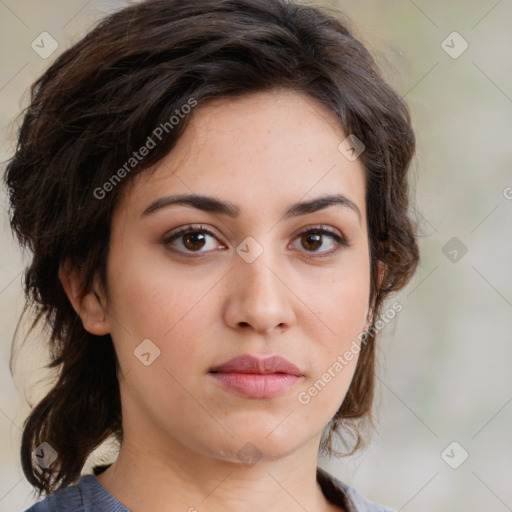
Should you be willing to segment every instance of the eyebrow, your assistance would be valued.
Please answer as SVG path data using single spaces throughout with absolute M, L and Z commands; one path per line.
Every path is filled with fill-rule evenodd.
M 236 205 L 228 201 L 224 201 L 213 197 L 193 194 L 182 194 L 178 195 L 165 196 L 157 199 L 153 202 L 142 212 L 141 217 L 144 217 L 161 209 L 177 205 L 192 207 L 208 213 L 219 214 L 235 218 L 240 215 L 240 208 Z M 287 208 L 282 216 L 281 221 L 302 215 L 313 213 L 334 205 L 339 205 L 353 211 L 358 217 L 360 225 L 362 218 L 361 211 L 353 201 L 341 194 L 333 194 L 329 195 L 324 195 L 308 201 L 303 201 L 292 204 Z

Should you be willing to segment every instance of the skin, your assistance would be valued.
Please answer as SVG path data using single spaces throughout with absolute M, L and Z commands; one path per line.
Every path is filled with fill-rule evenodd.
M 266 512 L 341 510 L 326 500 L 316 479 L 317 458 L 321 434 L 342 403 L 355 370 L 357 355 L 307 405 L 299 403 L 297 394 L 310 388 L 369 324 L 370 261 L 366 217 L 364 169 L 360 159 L 349 161 L 337 148 L 346 136 L 332 113 L 314 100 L 295 92 L 278 90 L 231 99 L 216 100 L 197 107 L 185 132 L 175 148 L 155 169 L 140 174 L 123 192 L 113 215 L 107 271 L 107 288 L 96 282 L 99 302 L 92 290 L 82 290 L 76 273 L 70 268 L 61 268 L 60 278 L 86 329 L 95 334 L 111 333 L 119 361 L 119 378 L 122 401 L 124 439 L 117 461 L 97 480 L 131 511 L 188 510 Z M 281 355 L 299 367 L 305 375 L 293 387 L 272 398 L 248 398 L 219 387 L 209 374 L 210 368 L 242 354 Z M 237 219 L 181 205 L 163 208 L 140 216 L 156 198 L 181 193 L 212 196 L 236 204 L 241 211 Z M 284 210 L 293 203 L 335 193 L 346 195 L 358 208 L 362 218 L 347 206 L 333 205 L 316 212 L 281 220 Z M 338 245 L 326 234 L 314 247 L 301 232 L 322 225 L 345 237 L 351 244 L 323 257 Z M 202 244 L 182 236 L 166 245 L 162 239 L 188 224 L 200 224 L 215 232 L 215 236 L 205 234 Z M 248 237 L 253 237 L 264 251 L 250 264 L 236 253 L 236 248 Z M 147 338 L 160 349 L 160 356 L 146 367 L 133 352 Z M 255 464 L 244 464 L 237 454 L 246 443 L 254 444 Z

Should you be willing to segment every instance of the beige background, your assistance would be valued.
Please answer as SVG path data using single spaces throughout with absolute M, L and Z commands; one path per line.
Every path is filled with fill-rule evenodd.
M 512 1 L 480 0 L 452 1 L 430 0 L 349 0 L 338 2 L 359 27 L 360 35 L 384 66 L 385 73 L 410 104 L 420 145 L 410 177 L 416 188 L 416 210 L 423 219 L 422 264 L 412 283 L 396 297 L 405 306 L 392 328 L 386 328 L 381 345 L 379 426 L 369 449 L 350 459 L 321 460 L 320 464 L 367 495 L 400 511 L 512 511 L 512 371 L 512 242 L 512 56 Z M 79 39 L 94 22 L 105 14 L 126 4 L 120 1 L 79 0 L 0 0 L 0 159 L 5 162 L 13 152 L 14 119 L 26 103 L 28 86 L 61 51 Z M 2 188 L 0 199 L 2 217 L 0 236 L 0 320 L 3 332 L 0 347 L 0 512 L 20 511 L 35 501 L 18 462 L 20 428 L 28 411 L 24 396 L 36 397 L 45 389 L 42 384 L 29 388 L 43 376 L 44 348 L 32 343 L 23 352 L 13 380 L 8 369 L 10 343 L 23 302 L 20 280 L 25 261 L 9 233 L 5 192 Z M 45 61 L 31 47 L 31 42 L 46 31 L 58 42 L 58 49 Z M 463 448 L 470 457 L 456 469 L 449 467 L 460 462 Z M 467 41 L 468 49 L 457 57 Z M 462 243 L 468 250 L 462 257 Z M 455 440 L 458 444 L 443 452 Z

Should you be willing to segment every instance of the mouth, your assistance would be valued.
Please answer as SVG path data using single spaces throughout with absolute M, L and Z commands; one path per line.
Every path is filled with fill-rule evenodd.
M 304 377 L 303 372 L 296 366 L 284 358 L 276 356 L 263 359 L 248 355 L 235 358 L 211 369 L 209 373 L 216 383 L 237 394 L 252 398 L 268 398 L 278 395 L 293 386 Z
M 232 359 L 210 369 L 211 373 L 247 373 L 264 375 L 274 373 L 280 373 L 298 376 L 303 376 L 302 371 L 292 363 L 283 357 L 277 355 L 264 358 L 248 355 L 244 355 Z
M 269 398 L 278 395 L 296 384 L 302 377 L 283 373 L 261 374 L 239 373 L 234 372 L 224 373 L 210 373 L 214 380 L 223 387 L 238 394 L 251 398 Z

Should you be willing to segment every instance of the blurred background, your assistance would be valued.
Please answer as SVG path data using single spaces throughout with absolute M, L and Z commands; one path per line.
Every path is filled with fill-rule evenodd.
M 421 266 L 409 286 L 389 301 L 399 300 L 404 308 L 384 330 L 379 351 L 379 387 L 376 411 L 379 424 L 367 450 L 348 458 L 319 459 L 319 464 L 369 497 L 398 511 L 512 511 L 512 149 L 512 0 L 340 0 L 321 4 L 341 7 L 357 26 L 357 34 L 372 51 L 387 78 L 410 105 L 418 140 L 418 151 L 411 170 L 414 214 L 421 223 Z M 0 0 L 0 159 L 3 163 L 13 154 L 17 115 L 27 104 L 29 86 L 56 57 L 86 33 L 99 18 L 128 4 L 119 0 Z M 36 400 L 46 389 L 44 365 L 47 358 L 44 347 L 30 342 L 20 353 L 13 378 L 9 370 L 10 344 L 23 306 L 22 272 L 28 258 L 20 252 L 9 231 L 6 193 L 0 189 L 0 322 L 2 335 L 0 347 L 0 512 L 22 511 L 36 500 L 23 476 L 19 460 L 21 426 L 29 411 L 27 399 Z

